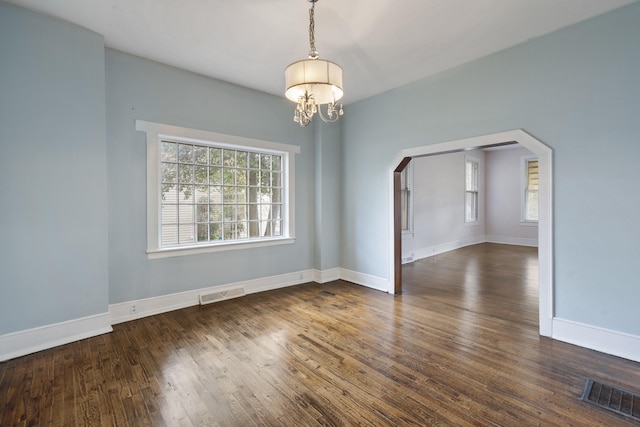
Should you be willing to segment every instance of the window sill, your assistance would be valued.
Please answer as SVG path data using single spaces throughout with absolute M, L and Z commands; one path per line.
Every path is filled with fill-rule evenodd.
M 267 240 L 251 241 L 234 242 L 214 244 L 205 246 L 196 246 L 198 245 L 159 249 L 147 250 L 147 259 L 159 259 L 172 257 L 185 256 L 226 251 L 242 249 L 247 249 L 272 246 L 290 244 L 295 243 L 295 238 L 287 237 L 289 238 L 276 238 Z
M 533 227 L 537 227 L 538 225 L 538 221 L 520 221 L 520 225 L 522 226 Z

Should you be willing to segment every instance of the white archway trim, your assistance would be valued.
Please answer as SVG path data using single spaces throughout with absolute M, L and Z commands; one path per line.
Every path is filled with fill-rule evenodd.
M 543 336 L 552 337 L 553 315 L 553 246 L 552 187 L 552 149 L 531 135 L 520 129 L 411 148 L 401 150 L 396 156 L 388 169 L 389 197 L 388 243 L 389 277 L 387 292 L 393 293 L 395 275 L 393 245 L 394 240 L 393 171 L 404 157 L 413 157 L 440 154 L 483 147 L 510 142 L 517 142 L 538 156 L 540 182 L 539 195 L 539 333 Z

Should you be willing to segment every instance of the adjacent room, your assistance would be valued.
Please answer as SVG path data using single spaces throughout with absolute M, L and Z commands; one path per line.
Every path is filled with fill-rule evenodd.
M 509 425 L 635 425 L 640 419 L 640 232 L 637 190 L 640 102 L 640 3 L 636 0 L 429 0 L 409 5 L 389 0 L 150 1 L 0 0 L 0 395 L 0 425 Z

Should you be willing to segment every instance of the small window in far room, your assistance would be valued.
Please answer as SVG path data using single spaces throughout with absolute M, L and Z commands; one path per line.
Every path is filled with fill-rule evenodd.
M 522 208 L 521 221 L 524 223 L 538 223 L 538 200 L 539 180 L 538 161 L 537 157 L 529 156 L 524 156 L 522 159 L 522 200 L 521 204 Z
M 409 234 L 413 232 L 413 173 L 412 162 L 410 161 L 401 172 L 401 226 L 403 234 Z
M 479 160 L 468 157 L 465 160 L 465 223 L 474 223 L 478 221 L 478 172 Z

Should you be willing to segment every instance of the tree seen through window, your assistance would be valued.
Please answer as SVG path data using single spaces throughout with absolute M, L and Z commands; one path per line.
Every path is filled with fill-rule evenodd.
M 253 239 L 283 235 L 282 205 L 283 201 L 283 172 L 282 155 L 162 140 L 161 145 L 160 161 L 161 187 L 161 246 L 168 246 L 208 242 Z

